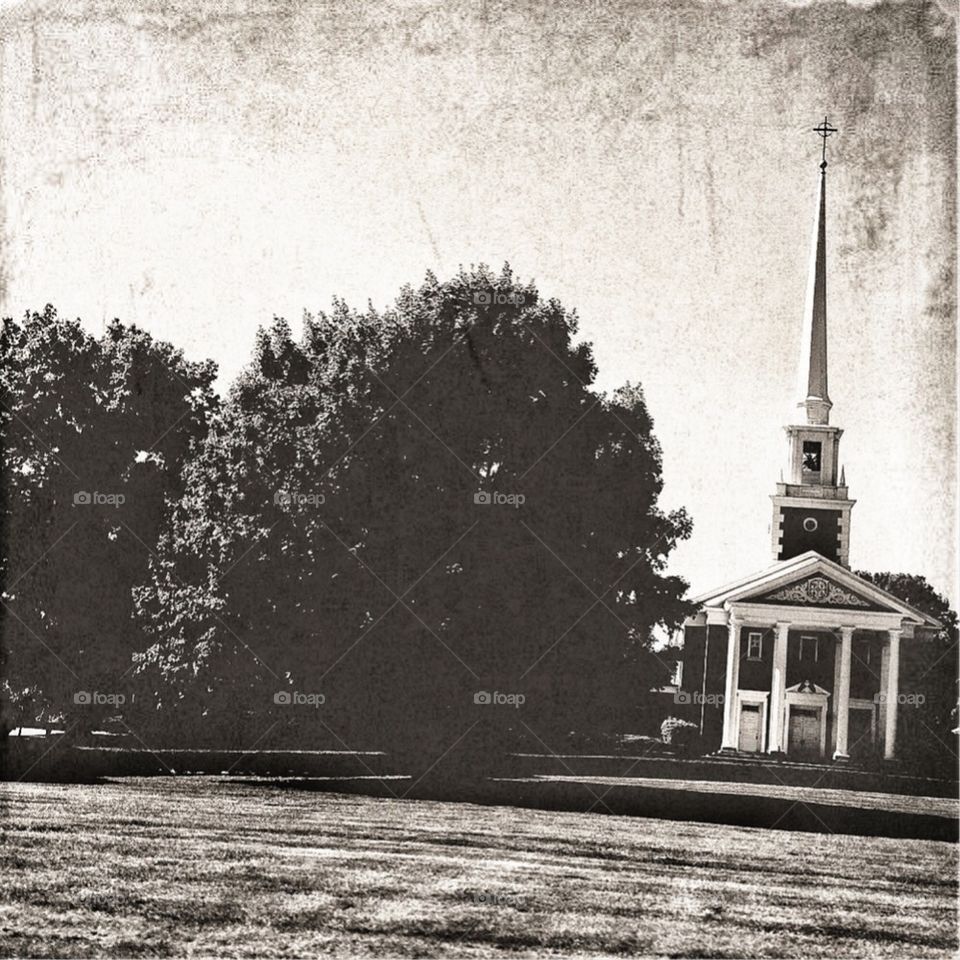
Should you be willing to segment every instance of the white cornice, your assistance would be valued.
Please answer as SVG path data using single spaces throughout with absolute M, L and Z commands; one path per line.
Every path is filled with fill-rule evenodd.
M 839 438 L 844 432 L 843 428 L 827 424 L 791 424 L 784 426 L 783 430 L 789 434 L 807 432 L 812 434 L 821 433 L 829 433 L 834 434 Z
M 903 616 L 897 612 L 864 611 L 859 609 L 814 607 L 810 606 L 786 606 L 773 603 L 755 603 L 734 601 L 727 604 L 728 608 L 737 619 L 759 623 L 772 624 L 778 621 L 789 623 L 791 628 L 804 627 L 826 629 L 845 627 L 868 630 L 880 630 L 903 629 Z
M 878 606 L 885 607 L 886 611 L 847 611 L 848 624 L 853 613 L 858 624 L 870 613 L 885 617 L 882 628 L 891 628 L 898 625 L 889 622 L 890 617 L 913 624 L 940 627 L 938 622 L 842 566 L 823 557 L 814 551 L 808 551 L 790 560 L 779 561 L 763 570 L 712 592 L 692 599 L 706 609 L 709 617 L 712 608 L 729 608 L 732 603 L 754 607 L 762 606 L 765 611 L 779 611 L 773 619 L 789 619 L 783 611 L 811 610 L 820 615 L 840 613 L 847 608 L 809 607 L 750 602 L 750 598 L 820 573 L 858 594 Z M 830 623 L 840 625 L 838 620 L 830 619 Z
M 832 508 L 841 510 L 845 509 L 849 510 L 857 501 L 853 499 L 845 499 L 802 497 L 796 497 L 784 494 L 769 495 L 774 504 L 778 506 L 789 506 L 813 509 Z

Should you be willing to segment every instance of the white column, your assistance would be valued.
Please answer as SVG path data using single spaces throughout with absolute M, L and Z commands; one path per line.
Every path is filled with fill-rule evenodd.
M 740 620 L 735 620 L 731 614 L 729 621 L 725 687 L 723 735 L 721 749 L 737 750 L 739 737 L 737 710 L 737 698 L 740 651 Z
M 888 760 L 895 758 L 896 742 L 898 701 L 899 693 L 899 654 L 901 630 L 892 628 L 889 632 L 889 660 L 888 665 L 885 704 L 885 725 L 884 758 Z
M 875 701 L 879 706 L 876 730 L 877 746 L 882 746 L 885 737 L 886 693 L 889 670 L 889 643 L 883 643 L 881 649 L 879 688 Z
M 783 752 L 784 748 L 783 737 L 783 727 L 785 708 L 785 686 L 789 623 L 779 621 L 776 625 L 776 634 L 774 646 L 771 682 L 770 709 L 770 727 L 768 753 Z
M 841 641 L 839 655 L 839 681 L 834 700 L 836 739 L 835 760 L 849 760 L 848 747 L 848 731 L 850 687 L 852 638 L 854 627 L 842 626 L 841 631 Z

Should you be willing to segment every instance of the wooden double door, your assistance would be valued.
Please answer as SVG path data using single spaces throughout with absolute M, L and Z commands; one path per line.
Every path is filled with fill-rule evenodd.
M 821 708 L 794 706 L 790 708 L 787 751 L 789 755 L 800 757 L 819 757 L 821 750 Z

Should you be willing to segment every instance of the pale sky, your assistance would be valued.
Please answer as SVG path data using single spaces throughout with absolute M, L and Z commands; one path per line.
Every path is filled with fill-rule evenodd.
M 219 364 L 225 385 L 250 356 L 256 327 L 284 314 L 297 330 L 303 309 L 326 309 L 334 295 L 382 307 L 431 268 L 443 279 L 463 264 L 510 262 L 517 274 L 580 313 L 582 337 L 592 341 L 605 390 L 629 380 L 642 383 L 664 451 L 665 507 L 687 506 L 696 528 L 670 564 L 698 593 L 769 563 L 770 500 L 787 448 L 782 428 L 792 413 L 819 153 L 812 127 L 828 113 L 841 134 L 831 139 L 828 197 L 828 310 L 832 422 L 846 429 L 840 448 L 854 507 L 850 557 L 854 568 L 922 573 L 956 602 L 956 333 L 954 297 L 955 25 L 941 7 L 928 3 L 650 2 L 515 3 L 477 2 L 97 2 L 5 4 L 2 14 L 0 304 L 6 316 L 52 304 L 97 332 L 114 315 Z

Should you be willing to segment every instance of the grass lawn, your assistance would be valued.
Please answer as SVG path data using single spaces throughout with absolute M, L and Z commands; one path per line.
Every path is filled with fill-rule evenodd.
M 584 955 L 903 957 L 952 956 L 956 949 L 957 845 L 940 842 L 772 831 L 708 824 L 300 791 L 215 777 L 129 779 L 93 786 L 5 783 L 0 901 L 0 953 L 4 956 L 305 956 L 324 954 L 397 956 Z

